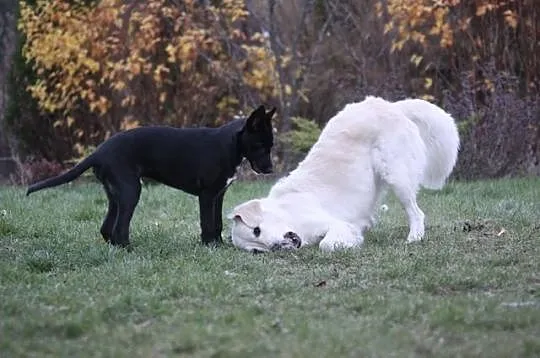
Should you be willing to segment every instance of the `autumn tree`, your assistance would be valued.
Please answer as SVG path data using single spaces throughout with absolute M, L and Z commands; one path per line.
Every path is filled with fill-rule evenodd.
M 424 78 L 424 89 L 426 94 L 440 94 L 440 89 L 458 84 L 460 75 L 467 73 L 472 86 L 477 87 L 479 92 L 488 93 L 493 91 L 493 81 L 485 76 L 485 67 L 490 63 L 499 71 L 523 79 L 523 92 L 537 91 L 540 81 L 540 64 L 537 58 L 540 48 L 540 30 L 538 26 L 540 15 L 534 0 L 481 0 L 472 2 L 459 0 L 389 0 L 376 3 L 377 14 L 386 20 L 385 33 L 393 39 L 392 52 L 407 52 L 410 56 L 410 60 Z M 426 96 L 433 99 L 431 95 Z
M 248 26 L 248 13 L 242 0 L 223 0 L 206 5 L 199 1 L 148 0 L 144 1 L 101 0 L 89 5 L 81 0 L 38 0 L 34 7 L 22 1 L 19 28 L 26 37 L 22 53 L 33 66 L 38 79 L 27 87 L 43 112 L 55 117 L 53 125 L 66 141 L 71 142 L 77 154 L 81 154 L 87 144 L 98 142 L 115 131 L 149 123 L 164 123 L 180 126 L 215 125 L 231 119 L 237 113 L 261 102 L 272 104 L 282 88 L 275 70 L 276 60 L 267 38 L 258 31 Z

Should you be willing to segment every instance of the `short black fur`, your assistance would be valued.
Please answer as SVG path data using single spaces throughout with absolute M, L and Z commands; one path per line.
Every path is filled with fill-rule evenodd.
M 271 120 L 276 108 L 268 112 L 261 105 L 246 119 L 237 119 L 217 128 L 175 128 L 163 126 L 142 127 L 118 133 L 103 143 L 90 155 L 64 174 L 44 180 L 29 186 L 27 194 L 43 189 L 60 185 L 76 179 L 89 168 L 93 168 L 96 177 L 103 184 L 108 200 L 108 210 L 100 230 L 104 239 L 112 244 L 126 247 L 130 245 L 129 228 L 133 213 L 139 200 L 141 189 L 141 178 L 148 178 L 199 197 L 201 238 L 204 244 L 218 244 L 222 242 L 222 205 L 228 179 L 234 176 L 236 169 L 244 157 L 248 160 L 253 170 L 263 174 L 272 172 L 271 149 L 273 145 L 273 134 Z

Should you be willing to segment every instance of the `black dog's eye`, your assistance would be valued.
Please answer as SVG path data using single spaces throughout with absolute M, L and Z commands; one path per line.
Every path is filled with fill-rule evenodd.
M 258 237 L 260 235 L 261 231 L 259 227 L 255 227 L 253 230 L 253 235 L 254 233 L 255 237 Z

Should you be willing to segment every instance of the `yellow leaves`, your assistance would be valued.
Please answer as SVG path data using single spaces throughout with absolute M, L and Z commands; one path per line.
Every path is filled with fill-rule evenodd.
M 394 24 L 393 22 L 389 22 L 384 25 L 384 29 L 383 33 L 386 34 L 387 34 L 394 29 Z
M 395 52 L 396 50 L 401 51 L 407 41 L 408 40 L 400 40 L 392 43 L 391 49 L 391 53 Z
M 415 64 L 416 67 L 418 67 L 423 59 L 423 56 L 417 54 L 413 54 L 410 59 L 410 62 Z
M 100 66 L 99 62 L 95 61 L 94 59 L 88 58 L 83 58 L 81 62 L 83 63 L 81 64 L 85 66 L 89 69 L 91 73 L 95 73 L 99 71 L 100 67 Z
M 433 11 L 434 23 L 429 33 L 429 34 L 436 35 L 442 34 L 444 30 L 446 23 L 446 17 L 448 13 L 448 8 L 444 8 L 440 7 L 441 8 L 438 8 Z
M 422 94 L 424 95 L 420 95 L 420 98 L 427 101 L 432 102 L 436 101 L 435 100 L 435 97 L 433 95 L 427 94 Z
M 68 128 L 72 126 L 75 121 L 73 117 L 69 116 L 66 119 L 67 124 Z
M 43 110 L 50 112 L 65 111 L 76 102 L 76 98 L 82 89 L 81 75 L 99 72 L 99 63 L 87 56 L 83 44 L 86 40 L 84 32 L 87 27 L 84 18 L 88 11 L 78 6 L 73 6 L 60 0 L 44 1 L 38 1 L 35 8 L 29 7 L 26 3 L 22 4 L 21 17 L 19 21 L 19 28 L 25 33 L 27 40 L 23 48 L 23 52 L 28 61 L 33 61 L 36 72 L 41 78 L 34 85 L 30 86 L 29 91 Z
M 193 103 L 226 87 L 226 95 L 220 95 L 219 112 L 229 114 L 243 105 L 231 93 L 247 87 L 257 90 L 263 100 L 277 95 L 292 96 L 292 88 L 288 85 L 280 86 L 275 63 L 280 62 L 283 68 L 289 68 L 293 58 L 287 49 L 278 60 L 271 51 L 267 37 L 261 33 L 246 33 L 242 25 L 249 15 L 244 0 L 222 0 L 219 7 L 203 7 L 191 0 L 182 1 L 180 6 L 168 0 L 151 0 L 135 2 L 120 0 L 98 0 L 90 7 L 81 0 L 37 0 L 36 5 L 29 6 L 24 0 L 20 4 L 21 17 L 18 25 L 27 40 L 22 51 L 27 61 L 34 64 L 38 80 L 27 89 L 37 99 L 40 109 L 63 117 L 52 125 L 70 127 L 73 134 L 84 117 L 76 117 L 90 112 L 110 120 L 117 126 L 123 121 L 110 114 L 112 108 L 127 108 L 131 111 L 142 106 L 149 106 L 148 111 L 170 112 L 169 104 L 177 107 Z M 292 74 L 301 73 L 302 67 L 290 69 Z M 121 124 L 126 128 L 133 124 Z
M 293 95 L 292 94 L 292 87 L 288 84 L 287 83 L 284 87 L 284 91 L 287 96 Z
M 224 96 L 217 104 L 217 108 L 222 112 L 227 112 L 228 109 L 235 106 L 239 103 L 238 99 L 232 96 Z
M 112 84 L 112 88 L 118 91 L 121 91 L 126 88 L 126 83 L 120 79 Z
M 136 97 L 132 95 L 128 95 L 122 99 L 121 104 L 122 107 L 126 107 L 134 105 L 136 101 Z
M 440 46 L 443 48 L 448 48 L 452 46 L 453 44 L 453 31 L 451 31 L 450 27 L 448 24 L 444 24 L 442 28 L 442 33 L 440 41 Z
M 122 121 L 120 125 L 121 130 L 127 130 L 139 127 L 140 125 L 139 121 L 133 119 L 133 116 L 125 116 L 122 120 Z
M 176 61 L 176 54 L 177 50 L 175 46 L 171 44 L 168 44 L 165 49 L 165 51 L 168 55 L 167 61 L 173 63 Z
M 90 102 L 89 107 L 91 111 L 96 112 L 101 115 L 104 115 L 108 110 L 111 105 L 110 101 L 106 98 L 104 96 L 100 96 L 96 101 Z
M 478 5 L 477 6 L 475 15 L 479 17 L 482 16 L 483 16 L 489 11 L 493 10 L 496 6 L 496 5 L 489 3 L 485 2 Z
M 73 145 L 73 150 L 80 156 L 82 156 L 85 152 L 85 147 L 80 143 L 78 142 Z
M 64 123 L 63 119 L 62 121 L 61 119 L 57 120 L 53 123 L 53 127 L 55 128 L 63 126 L 64 126 L 65 123 L 67 126 L 67 128 L 69 128 L 75 123 L 75 119 L 71 116 L 67 116 Z
M 280 88 L 278 84 L 278 76 L 276 72 L 276 60 L 273 54 L 266 46 L 254 45 L 244 45 L 242 47 L 246 54 L 246 62 L 237 62 L 237 68 L 243 72 L 243 79 L 247 85 L 258 90 L 264 98 L 264 93 L 272 93 L 273 95 L 277 95 Z M 290 64 L 290 54 L 286 52 L 281 58 L 281 63 L 284 68 Z M 263 41 L 267 40 L 263 37 L 259 37 Z M 246 68 L 250 70 L 245 71 Z
M 159 103 L 163 104 L 166 101 L 167 97 L 167 93 L 165 92 L 161 92 L 159 95 Z
M 515 11 L 509 10 L 507 10 L 503 13 L 505 21 L 508 25 L 514 29 L 516 29 L 518 24 L 518 16 Z
M 427 90 L 431 88 L 433 84 L 433 79 L 429 77 L 425 77 L 427 78 L 424 78 L 424 88 Z
M 253 87 L 259 90 L 261 90 L 265 87 L 267 83 L 266 79 L 267 77 L 264 68 L 254 68 L 248 75 L 247 82 Z
M 208 6 L 208 8 L 214 15 L 224 19 L 229 23 L 236 23 L 234 22 L 245 20 L 250 13 L 245 9 L 245 5 L 243 0 L 223 0 L 219 7 L 213 6 Z
M 153 79 L 155 83 L 161 85 L 161 84 L 163 81 L 163 76 L 166 74 L 170 73 L 170 69 L 163 64 L 158 64 L 154 70 L 153 73 Z
M 231 38 L 235 39 L 244 40 L 245 40 L 246 37 L 244 33 L 239 29 L 234 29 L 231 33 Z
M 128 63 L 127 67 L 127 71 L 131 73 L 131 74 L 135 76 L 140 74 L 141 72 L 141 67 L 140 63 L 134 62 L 136 63 Z
M 480 17 L 485 16 L 489 12 L 491 12 L 503 8 L 509 4 L 505 1 L 492 1 L 484 0 L 478 4 L 476 8 L 475 16 Z M 502 12 L 505 23 L 512 28 L 516 29 L 518 24 L 519 18 L 517 13 L 514 10 L 508 9 Z
M 114 20 L 114 25 L 119 29 L 121 29 L 122 28 L 124 23 L 123 20 L 124 19 L 118 18 Z
M 490 92 L 494 92 L 495 88 L 495 84 L 490 80 L 488 79 L 484 79 L 483 84 L 485 89 Z
M 472 17 L 468 17 L 464 19 L 458 19 L 458 27 L 461 31 L 465 31 L 469 28 Z
M 389 19 L 384 26 L 384 34 L 393 36 L 391 51 L 400 51 L 410 42 L 420 44 L 424 47 L 431 45 L 426 41 L 426 35 L 436 39 L 439 46 L 443 48 L 451 48 L 454 43 L 455 31 L 468 31 L 472 18 L 461 15 L 469 13 L 453 10 L 459 6 L 463 7 L 465 3 L 459 0 L 388 0 L 385 2 L 379 1 L 374 5 L 377 16 L 381 17 L 387 14 Z M 500 9 L 502 15 L 506 24 L 513 29 L 517 28 L 519 18 L 516 12 L 510 9 L 502 11 L 503 7 L 509 6 L 511 2 L 500 0 L 477 0 L 474 5 L 473 15 L 480 18 L 490 12 Z M 449 17 L 452 11 L 452 18 Z
M 384 13 L 384 8 L 382 3 L 381 2 L 377 2 L 376 4 L 375 2 L 375 12 L 377 16 L 378 17 L 382 17 Z

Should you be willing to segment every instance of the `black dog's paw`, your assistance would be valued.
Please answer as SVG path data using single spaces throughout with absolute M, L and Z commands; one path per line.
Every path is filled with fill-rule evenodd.
M 112 241 L 106 242 L 113 247 L 126 250 L 128 252 L 132 252 L 134 249 L 134 245 L 129 242 L 123 242 L 119 243 L 111 240 Z
M 221 237 L 216 238 L 211 240 L 202 240 L 203 245 L 204 245 L 211 248 L 218 247 L 223 245 L 223 241 Z

